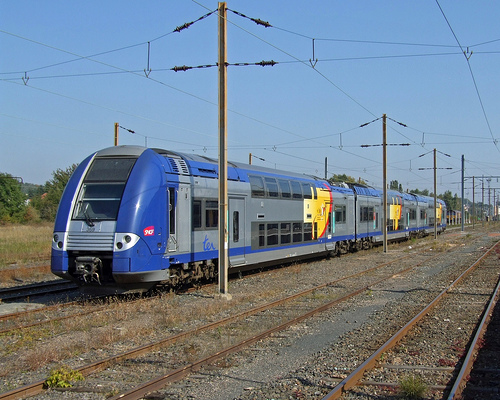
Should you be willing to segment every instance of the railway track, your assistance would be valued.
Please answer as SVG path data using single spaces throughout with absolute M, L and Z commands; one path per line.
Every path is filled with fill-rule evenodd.
M 337 399 L 351 391 L 359 385 L 375 387 L 380 395 L 380 388 L 387 388 L 388 394 L 401 385 L 402 380 L 393 380 L 403 372 L 424 375 L 427 382 L 434 382 L 428 386 L 433 393 L 432 398 L 446 398 L 450 400 L 461 398 L 463 389 L 467 383 L 477 347 L 483 344 L 481 340 L 492 309 L 497 302 L 500 283 L 498 269 L 498 257 L 496 253 L 500 248 L 500 240 L 483 255 L 387 341 L 322 399 L 325 400 Z M 464 319 L 450 320 L 450 307 L 457 307 L 456 297 L 462 297 L 459 301 L 464 310 Z M 443 329 L 456 331 L 455 341 L 450 345 L 449 341 L 440 341 L 436 338 Z M 496 283 L 490 294 L 478 289 L 478 280 L 491 280 Z M 431 353 L 425 357 L 430 365 L 415 365 L 415 358 L 425 351 Z M 498 380 L 489 389 L 498 398 Z M 382 363 L 381 358 L 402 361 L 395 364 Z M 481 389 L 483 395 L 489 391 L 484 385 Z M 475 315 L 478 320 L 469 320 L 471 315 Z M 370 391 L 361 390 L 366 395 L 370 395 Z M 470 344 L 467 344 L 470 337 L 474 337 Z M 468 346 L 466 357 L 462 356 Z M 380 377 L 391 377 L 384 381 Z M 469 392 L 475 390 L 470 386 Z
M 202 333 L 209 337 L 215 334 L 220 336 L 217 346 L 218 350 L 194 362 L 189 362 L 189 356 L 184 360 L 163 367 L 170 371 L 151 383 L 153 387 L 147 385 L 132 389 L 130 393 L 126 394 L 122 393 L 118 398 L 141 398 L 134 397 L 155 389 L 169 381 L 177 379 L 199 368 L 203 365 L 242 349 L 257 341 L 261 340 L 328 308 L 330 308 L 352 296 L 358 295 L 377 283 L 410 270 L 423 263 L 431 261 L 433 257 L 426 255 L 419 255 L 420 261 L 411 265 L 403 270 L 394 264 L 400 264 L 403 258 L 418 257 L 414 254 L 401 257 L 389 263 L 382 264 L 361 273 L 314 287 L 295 295 L 286 298 L 195 329 L 189 332 L 185 332 L 166 338 L 159 342 L 152 343 L 80 368 L 78 369 L 85 375 L 101 370 L 112 364 L 114 372 L 117 368 L 117 362 L 124 363 L 121 368 L 129 369 L 135 363 L 144 363 L 158 348 L 167 349 L 162 351 L 162 359 L 176 359 L 175 354 L 194 355 L 199 356 L 201 352 L 196 343 L 210 343 L 209 338 L 201 339 Z M 32 395 L 40 392 L 44 381 L 41 381 L 0 395 L 0 399 L 9 399 Z M 195 343 L 185 343 L 181 351 L 176 344 L 175 349 L 168 350 L 168 346 L 181 341 L 187 341 L 189 337 L 196 337 Z M 252 323 L 258 329 L 262 330 L 264 321 L 272 327 L 257 335 L 247 335 L 255 330 L 247 326 Z M 236 340 L 237 344 L 225 345 L 225 351 L 220 351 L 220 341 L 230 341 Z M 242 337 L 237 331 L 242 329 L 242 325 L 246 327 L 244 334 L 246 338 L 238 342 L 237 338 Z M 92 385 L 90 376 L 85 385 Z M 99 374 L 98 380 L 106 379 Z M 346 280 L 352 280 L 349 285 Z M 346 286 L 343 293 L 342 286 Z M 212 351 L 206 348 L 205 352 Z
M 2 289 L 0 289 L 0 301 L 3 302 L 22 301 L 26 301 L 35 297 L 67 292 L 77 290 L 78 286 L 74 283 L 63 280 L 56 280 L 52 281 L 38 283 Z

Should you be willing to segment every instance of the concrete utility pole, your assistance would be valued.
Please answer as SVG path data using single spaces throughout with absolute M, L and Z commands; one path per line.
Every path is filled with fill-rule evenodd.
M 473 230 L 475 227 L 476 212 L 475 207 L 475 178 L 473 175 L 472 179 L 473 177 L 472 191 L 473 189 L 473 199 L 472 203 L 473 203 L 472 207 L 473 211 L 472 210 L 473 216 L 472 220 L 473 224 Z
M 119 127 L 119 123 L 116 122 L 114 125 L 114 146 L 118 146 Z
M 484 212 L 484 175 L 482 175 L 482 197 L 481 212 L 481 216 L 482 224 L 483 228 L 485 224 L 484 218 L 485 220 L 484 215 L 485 215 Z
M 434 239 L 437 239 L 437 170 L 436 166 L 437 162 L 436 149 L 434 147 Z
M 387 254 L 387 153 L 387 135 L 386 114 L 383 114 L 383 222 L 382 226 L 383 232 L 383 252 Z
M 219 2 L 218 7 L 219 21 L 218 28 L 219 50 L 218 54 L 219 98 L 219 151 L 218 170 L 219 192 L 218 197 L 219 205 L 218 226 L 219 236 L 218 261 L 219 295 L 229 300 L 231 296 L 228 292 L 228 268 L 229 264 L 228 251 L 229 242 L 228 237 L 228 201 L 227 178 L 227 92 L 226 88 L 227 84 L 227 66 L 226 29 L 227 25 L 226 12 L 226 2 Z
M 461 210 L 462 214 L 461 223 L 461 231 L 464 232 L 464 219 L 465 215 L 464 198 L 464 168 L 465 162 L 464 155 L 462 155 L 462 167 L 461 192 L 462 203 Z

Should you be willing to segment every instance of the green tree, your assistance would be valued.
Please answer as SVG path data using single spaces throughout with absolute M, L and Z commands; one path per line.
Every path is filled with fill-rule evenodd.
M 427 189 L 422 190 L 416 189 L 412 190 L 410 190 L 410 193 L 412 193 L 424 196 L 429 196 L 429 190 Z
M 20 183 L 8 173 L 0 173 L 0 222 L 22 222 L 27 208 L 26 201 L 27 200 L 26 196 L 22 193 Z
M 448 190 L 444 194 L 439 196 L 439 198 L 443 200 L 446 204 L 448 210 L 457 210 L 456 198 L 453 197 L 452 192 Z
M 345 174 L 334 174 L 330 179 L 329 177 L 328 182 L 333 185 L 333 184 L 342 182 L 349 183 L 359 183 L 365 185 L 366 185 L 366 182 L 360 178 L 361 179 L 357 180 L 353 177 Z
M 52 180 L 46 182 L 45 187 L 45 193 L 33 199 L 33 205 L 40 212 L 40 217 L 44 220 L 51 221 L 55 220 L 55 217 L 60 200 L 65 187 L 70 177 L 77 165 L 74 164 L 65 170 L 61 169 L 58 169 L 52 173 L 53 177 Z
M 394 181 L 390 181 L 390 188 L 391 190 L 395 190 L 401 192 L 403 192 L 403 189 L 402 184 L 398 184 L 400 183 L 396 180 L 392 180 Z

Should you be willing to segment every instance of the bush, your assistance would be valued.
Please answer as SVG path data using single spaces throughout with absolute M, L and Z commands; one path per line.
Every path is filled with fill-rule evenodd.
M 49 377 L 45 381 L 44 386 L 47 388 L 64 388 L 71 387 L 73 382 L 79 381 L 84 379 L 83 375 L 79 372 L 71 369 L 65 366 L 63 366 L 58 369 L 52 370 Z
M 412 376 L 407 376 L 403 378 L 400 382 L 399 390 L 402 397 L 408 399 L 419 399 L 423 398 L 428 389 L 427 385 L 420 376 L 416 376 L 410 375 Z

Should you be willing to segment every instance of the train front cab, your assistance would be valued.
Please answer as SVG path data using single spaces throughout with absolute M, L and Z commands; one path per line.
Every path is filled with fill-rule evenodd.
M 99 151 L 82 162 L 70 179 L 61 200 L 56 218 L 52 248 L 52 272 L 61 277 L 72 280 L 85 287 L 93 286 L 108 287 L 115 291 L 145 289 L 154 282 L 168 278 L 168 271 L 161 259 L 166 247 L 167 219 L 164 210 L 166 209 L 165 172 L 159 157 L 154 151 L 136 146 L 119 146 Z

